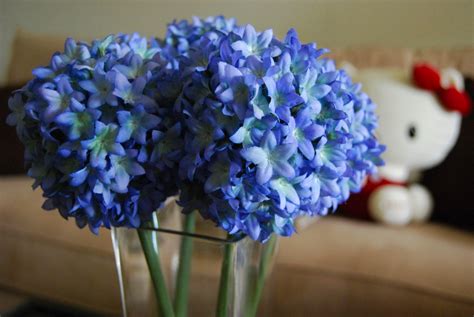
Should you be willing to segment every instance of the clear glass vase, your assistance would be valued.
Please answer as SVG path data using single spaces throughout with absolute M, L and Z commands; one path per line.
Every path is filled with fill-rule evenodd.
M 223 232 L 208 221 L 196 221 L 194 232 L 188 232 L 185 219 L 174 200 L 169 200 L 163 209 L 157 213 L 159 226 L 142 229 L 142 233 L 148 233 L 157 251 L 166 290 L 173 308 L 174 316 L 226 316 L 230 317 L 245 316 L 266 316 L 265 303 L 269 301 L 270 289 L 268 276 L 271 272 L 277 247 L 277 241 L 274 237 L 264 244 L 254 241 L 247 237 L 231 239 L 227 238 Z M 170 314 L 163 311 L 160 300 L 156 298 L 156 293 L 137 229 L 112 228 L 112 238 L 121 292 L 123 315 L 129 317 L 165 316 Z M 185 254 L 181 251 L 183 243 L 187 244 L 189 253 L 186 260 L 189 265 L 189 274 L 184 280 L 180 271 Z M 225 291 L 226 302 L 218 299 Z M 221 311 L 217 313 L 219 304 Z M 185 294 L 183 299 L 183 289 Z

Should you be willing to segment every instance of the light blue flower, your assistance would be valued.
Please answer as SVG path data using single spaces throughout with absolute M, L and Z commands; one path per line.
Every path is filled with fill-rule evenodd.
M 250 145 L 258 141 L 263 135 L 266 131 L 272 129 L 276 123 L 276 118 L 269 116 L 262 120 L 256 120 L 259 118 L 254 118 L 250 117 L 245 119 L 242 126 L 228 139 L 234 143 L 238 144 L 242 144 L 245 146 Z
M 124 75 L 129 79 L 135 79 L 140 77 L 147 76 L 148 74 L 153 68 L 158 67 L 157 63 L 150 61 L 144 63 L 142 58 L 139 54 L 134 54 L 130 59 L 129 65 L 119 64 L 114 66 L 114 69 L 117 70 Z
M 235 113 L 241 121 L 245 116 L 248 106 L 249 99 L 254 87 L 254 77 L 245 76 L 240 70 L 231 65 L 222 62 L 218 64 L 220 84 L 216 89 L 216 96 L 225 104 L 230 105 L 230 108 L 225 108 L 224 115 L 232 115 Z
M 72 38 L 68 38 L 65 43 L 64 50 L 64 54 L 59 55 L 62 58 L 63 62 L 68 63 L 75 61 L 75 60 L 84 61 L 90 58 L 91 56 L 89 50 L 89 48 L 85 45 L 81 43 L 76 43 Z
M 278 74 L 280 71 L 280 67 L 276 66 L 274 60 L 270 57 L 265 57 L 261 59 L 254 55 L 252 55 L 247 58 L 245 62 L 245 66 L 251 74 L 252 74 L 257 78 L 259 83 L 262 84 L 264 77 L 271 77 Z
M 287 200 L 296 205 L 300 205 L 300 200 L 299 196 L 292 183 L 283 177 L 280 177 L 270 181 L 270 188 L 274 189 L 278 193 L 280 202 L 279 207 L 282 209 L 286 208 Z
M 44 120 L 48 123 L 52 121 L 61 113 L 68 110 L 72 107 L 79 109 L 84 108 L 80 103 L 84 98 L 83 94 L 74 90 L 66 77 L 62 77 L 57 84 L 57 91 L 50 88 L 45 88 L 41 89 L 41 95 L 48 104 L 48 105 L 44 112 Z
M 296 145 L 293 143 L 289 143 L 278 145 L 275 135 L 272 131 L 267 131 L 263 136 L 259 147 L 254 146 L 243 149 L 241 152 L 242 157 L 256 165 L 257 169 L 256 179 L 258 184 L 263 184 L 269 181 L 272 177 L 274 173 L 283 177 L 292 179 L 295 175 L 295 172 L 292 166 L 288 163 L 288 159 L 296 152 Z
M 104 168 L 106 164 L 105 160 L 107 155 L 112 154 L 123 156 L 125 155 L 125 151 L 123 147 L 120 143 L 121 140 L 118 140 L 118 135 L 119 129 L 117 125 L 113 124 L 106 125 L 99 121 L 97 121 L 95 129 L 95 136 L 91 139 L 81 142 L 83 148 L 90 150 L 90 158 L 91 166 L 94 167 Z
M 123 142 L 127 141 L 131 138 L 139 144 L 146 144 L 146 135 L 147 131 L 153 128 L 156 128 L 161 121 L 160 118 L 152 114 L 146 112 L 143 106 L 139 105 L 130 111 L 117 111 L 117 119 L 120 125 L 120 128 L 118 138 Z
M 325 134 L 325 128 L 311 120 L 313 112 L 312 108 L 304 108 L 299 110 L 295 118 L 291 117 L 288 124 L 288 138 L 289 142 L 296 142 L 300 151 L 308 160 L 312 160 L 315 154 L 315 150 L 313 145 L 313 141 Z
M 142 37 L 137 33 L 133 33 L 135 34 L 132 34 L 129 40 L 129 45 L 131 49 L 134 53 L 139 55 L 142 59 L 150 59 L 154 57 L 154 56 L 159 50 L 158 48 L 149 46 L 146 38 Z
M 317 115 L 321 110 L 321 104 L 320 100 L 324 97 L 331 91 L 331 87 L 329 85 L 317 83 L 318 77 L 319 72 L 314 69 L 308 69 L 302 77 L 299 82 L 299 88 L 300 94 L 303 99 L 313 110 Z
M 111 155 L 110 158 L 111 164 L 113 168 L 114 173 L 114 180 L 111 185 L 112 190 L 118 193 L 127 193 L 129 184 L 131 177 L 145 174 L 145 170 L 136 160 L 138 152 L 137 150 L 127 150 L 127 154 L 125 156 Z
M 269 102 L 264 94 L 264 86 L 258 86 L 255 93 L 253 98 L 249 101 L 252 107 L 253 113 L 256 119 L 261 119 L 266 115 L 271 114 L 275 114 L 275 109 L 273 104 L 271 108 Z
M 232 44 L 232 48 L 237 51 L 240 51 L 245 57 L 256 54 L 261 54 L 268 46 L 273 38 L 273 34 L 272 30 L 267 30 L 261 33 L 257 34 L 253 26 L 249 25 L 246 25 L 242 36 L 242 40 L 238 40 Z
M 303 99 L 295 91 L 293 83 L 293 75 L 287 72 L 283 77 L 279 79 L 275 82 L 274 78 L 268 77 L 263 78 L 269 96 L 271 100 L 269 106 L 270 109 L 274 110 L 278 117 L 286 122 L 289 121 L 291 116 L 290 109 L 295 106 L 303 102 Z
M 115 39 L 115 35 L 109 35 L 104 38 L 99 40 L 99 39 L 93 41 L 90 50 L 92 55 L 94 55 L 98 57 L 102 57 L 106 55 L 108 49 Z
M 152 109 L 156 107 L 156 102 L 151 98 L 143 94 L 146 83 L 146 79 L 144 77 L 140 77 L 135 80 L 131 84 L 129 81 L 122 73 L 116 72 L 115 77 L 115 87 L 113 91 L 114 95 L 121 98 L 125 104 L 136 105 L 142 104 L 146 109 Z
M 98 108 L 103 105 L 107 104 L 111 106 L 117 106 L 118 104 L 117 97 L 113 93 L 115 77 L 115 72 L 110 71 L 106 73 L 103 69 L 103 65 L 104 64 L 100 63 L 95 67 L 92 80 L 86 80 L 79 82 L 80 87 L 85 90 L 91 94 L 88 100 L 88 106 L 92 108 Z
M 70 140 L 74 141 L 80 139 L 81 137 L 88 138 L 92 137 L 93 133 L 94 133 L 95 123 L 101 115 L 100 111 L 93 109 L 77 109 L 77 111 L 65 112 L 57 116 L 56 121 L 59 126 L 63 127 L 67 134 Z

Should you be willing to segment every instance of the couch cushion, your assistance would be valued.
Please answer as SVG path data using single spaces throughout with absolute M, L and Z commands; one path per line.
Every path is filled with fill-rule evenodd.
M 306 305 L 310 305 L 313 301 L 325 307 L 328 314 L 334 311 L 334 305 L 340 305 L 338 312 L 349 314 L 353 312 L 376 314 L 385 308 L 399 316 L 408 315 L 444 316 L 469 315 L 474 311 L 474 235 L 440 225 L 429 223 L 396 228 L 373 223 L 352 220 L 334 216 L 330 216 L 315 223 L 304 232 L 289 239 L 281 239 L 281 245 L 278 261 L 279 266 L 287 267 L 288 275 L 281 273 L 280 277 L 292 281 L 290 285 L 295 284 L 296 279 L 302 283 L 294 288 L 303 290 L 302 296 L 294 299 L 295 306 L 306 298 Z M 355 304 L 354 299 L 366 297 L 365 301 Z M 311 297 L 320 295 L 322 300 L 316 300 Z
M 65 37 L 59 36 L 53 36 L 27 32 L 21 29 L 18 29 L 15 34 L 11 52 L 11 57 L 8 72 L 7 82 L 11 85 L 20 85 L 25 83 L 32 78 L 32 70 L 37 67 L 48 65 L 52 54 L 57 51 L 63 50 Z
M 117 313 L 120 308 L 120 300 L 109 230 L 102 230 L 98 236 L 91 233 L 87 229 L 81 230 L 76 227 L 73 220 L 66 221 L 55 211 L 47 212 L 40 209 L 43 202 L 40 190 L 33 191 L 31 187 L 32 180 L 23 176 L 1 176 L 0 181 L 0 253 L 0 285 L 20 291 L 27 294 L 50 300 L 106 313 Z

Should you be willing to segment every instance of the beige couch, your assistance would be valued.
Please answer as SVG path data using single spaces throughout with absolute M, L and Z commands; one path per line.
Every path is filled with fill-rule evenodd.
M 267 308 L 271 316 L 470 316 L 474 313 L 474 235 L 432 223 L 393 228 L 335 217 L 318 220 L 290 239 L 282 239 L 271 286 L 273 297 Z M 54 212 L 48 213 L 40 210 L 42 200 L 39 192 L 32 192 L 29 179 L 22 177 L 1 177 L 0 185 L 0 288 L 4 287 L 39 297 L 108 313 L 118 313 L 120 309 L 119 295 L 109 232 L 103 229 L 98 237 L 85 230 L 78 230 L 72 221 L 66 222 Z M 444 50 L 365 49 L 335 50 L 333 56 L 340 60 L 346 59 L 358 66 L 407 66 L 417 60 L 428 60 L 438 65 L 459 67 L 465 73 L 474 74 L 473 56 L 474 48 L 448 51 Z M 10 75 L 10 83 L 21 83 L 29 78 L 30 69 L 35 65 L 45 64 L 51 52 L 60 48 L 59 40 L 52 38 L 45 39 L 19 32 L 14 47 L 14 52 L 32 52 L 27 55 L 13 54 Z
M 269 316 L 344 316 L 470 316 L 474 310 L 474 236 L 436 224 L 428 224 L 398 228 L 390 228 L 370 223 L 358 222 L 339 217 L 330 217 L 317 221 L 290 239 L 281 239 L 280 248 L 271 285 L 272 289 L 272 302 L 268 306 Z M 72 221 L 66 222 L 54 212 L 50 213 L 39 210 L 42 200 L 40 192 L 32 192 L 30 180 L 24 177 L 2 177 L 0 182 L 0 285 L 43 298 L 66 303 L 104 312 L 115 313 L 120 309 L 118 287 L 109 232 L 103 229 L 98 237 L 86 230 L 78 230 Z

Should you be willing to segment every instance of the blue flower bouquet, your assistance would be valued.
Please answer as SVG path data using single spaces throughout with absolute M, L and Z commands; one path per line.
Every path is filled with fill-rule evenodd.
M 54 54 L 49 65 L 33 70 L 34 79 L 13 94 L 9 102 L 11 112 L 7 122 L 16 126 L 18 135 L 25 146 L 25 160 L 29 176 L 35 179 L 34 188 L 40 187 L 45 198 L 43 209 L 57 209 L 64 218 L 74 218 L 80 228 L 87 226 L 96 234 L 100 227 L 136 227 L 155 288 L 160 314 L 164 316 L 186 316 L 191 265 L 192 239 L 181 239 L 174 304 L 169 296 L 159 259 L 158 244 L 153 230 L 160 230 L 155 218 L 168 198 L 176 196 L 184 218 L 184 225 L 190 238 L 194 233 L 197 214 L 213 223 L 227 233 L 228 242 L 245 239 L 274 248 L 275 236 L 291 236 L 295 231 L 295 221 L 298 217 L 329 214 L 352 193 L 359 191 L 366 175 L 375 171 L 383 148 L 373 135 L 377 122 L 372 101 L 332 60 L 323 57 L 327 50 L 318 48 L 314 43 L 302 44 L 294 30 L 290 30 L 282 41 L 269 30 L 258 32 L 250 25 L 240 26 L 232 19 L 211 17 L 170 23 L 165 38 L 146 39 L 138 35 L 114 35 L 88 43 L 66 40 L 64 52 Z M 230 273 L 234 244 L 227 243 L 224 247 L 216 316 L 228 316 Z M 251 303 L 242 315 L 255 316 L 265 278 L 257 278 Z M 268 253 L 263 252 L 260 263 L 263 273 L 269 265 Z

